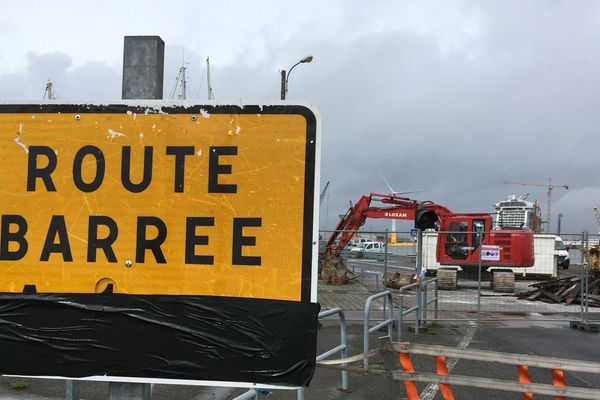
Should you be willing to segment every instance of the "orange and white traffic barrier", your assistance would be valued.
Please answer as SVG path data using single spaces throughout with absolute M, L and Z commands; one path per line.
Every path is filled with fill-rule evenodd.
M 567 400 L 565 398 L 600 399 L 600 392 L 598 388 L 594 389 L 567 386 L 564 379 L 564 371 L 595 373 L 600 373 L 600 363 L 577 360 L 484 350 L 450 348 L 442 346 L 425 345 L 402 342 L 390 344 L 385 350 L 391 350 L 398 353 L 398 357 L 402 371 L 392 371 L 392 375 L 395 379 L 404 381 L 407 396 L 409 400 L 419 400 L 419 394 L 416 387 L 416 382 L 429 382 L 438 383 L 444 400 L 455 400 L 450 385 L 466 386 L 505 391 L 520 392 L 525 400 L 530 400 L 534 398 L 534 393 L 554 396 L 555 400 Z M 516 365 L 518 373 L 518 382 L 481 377 L 457 375 L 449 375 L 445 362 L 445 358 Z M 415 372 L 409 355 L 420 355 L 433 356 L 436 364 L 436 374 Z M 553 385 L 532 383 L 528 370 L 529 367 L 534 367 L 550 369 Z

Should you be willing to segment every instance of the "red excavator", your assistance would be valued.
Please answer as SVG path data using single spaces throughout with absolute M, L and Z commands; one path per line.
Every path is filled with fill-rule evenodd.
M 344 248 L 367 218 L 379 218 L 405 220 L 413 220 L 416 228 L 421 230 L 434 229 L 438 231 L 436 254 L 437 260 L 440 264 L 448 266 L 459 266 L 462 270 L 477 269 L 480 262 L 483 266 L 492 267 L 492 287 L 495 291 L 510 292 L 514 291 L 514 274 L 511 268 L 525 268 L 534 266 L 534 255 L 533 232 L 519 227 L 507 229 L 493 229 L 491 215 L 486 213 L 454 213 L 444 206 L 428 201 L 421 202 L 408 198 L 395 195 L 372 193 L 368 196 L 362 196 L 356 204 L 352 205 L 340 221 L 326 243 L 325 265 L 340 265 L 339 256 Z M 456 286 L 457 269 L 439 269 L 437 275 L 441 284 L 449 287 Z M 486 255 L 480 256 L 483 245 Z

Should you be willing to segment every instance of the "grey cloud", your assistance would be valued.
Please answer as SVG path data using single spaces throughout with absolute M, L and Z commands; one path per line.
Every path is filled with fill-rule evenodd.
M 34 101 L 43 99 L 47 81 L 53 82 L 58 100 L 95 100 L 120 98 L 121 75 L 120 71 L 101 62 L 91 61 L 81 66 L 73 67 L 71 57 L 63 53 L 56 52 L 41 54 L 31 53 L 27 54 L 27 66 L 24 71 L 0 76 L 0 90 L 1 98 L 5 101 Z

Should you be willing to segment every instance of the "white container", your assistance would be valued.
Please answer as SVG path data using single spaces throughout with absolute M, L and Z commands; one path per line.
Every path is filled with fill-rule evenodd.
M 532 275 L 548 277 L 558 277 L 557 261 L 555 247 L 555 234 L 549 234 L 541 233 L 534 235 L 534 252 L 535 262 L 533 267 L 525 268 L 513 268 L 514 273 L 524 277 L 528 275 Z M 443 266 L 437 262 L 436 255 L 436 249 L 438 233 L 433 231 L 423 232 L 423 265 L 429 270 L 436 270 Z M 454 267 L 446 265 L 442 267 Z

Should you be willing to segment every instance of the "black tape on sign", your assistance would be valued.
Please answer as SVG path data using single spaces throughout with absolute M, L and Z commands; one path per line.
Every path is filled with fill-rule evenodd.
M 77 294 L 5 294 L 0 294 L 0 374 L 78 377 L 101 375 L 135 377 L 253 382 L 268 384 L 308 385 L 315 369 L 317 323 L 319 308 L 318 303 L 308 303 L 239 298 L 183 296 L 160 296 Z

